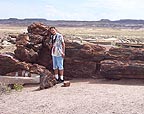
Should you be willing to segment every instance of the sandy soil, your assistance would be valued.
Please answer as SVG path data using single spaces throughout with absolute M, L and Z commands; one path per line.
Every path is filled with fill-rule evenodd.
M 35 91 L 38 89 L 38 86 L 28 87 L 28 86 L 24 88 L 22 92 L 12 92 L 9 94 L 3 94 L 0 98 L 0 114 L 143 114 L 144 104 L 144 80 L 137 80 L 133 79 L 129 80 L 116 80 L 94 79 L 96 80 L 90 79 L 74 79 L 76 80 L 71 80 L 71 86 L 69 87 L 61 87 L 62 83 L 57 85 L 52 88 L 39 91 Z

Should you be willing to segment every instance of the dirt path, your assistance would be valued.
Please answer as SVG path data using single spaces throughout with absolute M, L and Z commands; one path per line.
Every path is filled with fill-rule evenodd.
M 34 91 L 39 87 L 37 86 L 29 87 L 25 87 L 22 92 L 13 92 L 8 95 L 4 95 L 0 96 L 0 114 L 141 114 L 143 113 L 144 105 L 144 80 L 122 80 L 116 81 L 112 80 L 96 79 L 95 80 L 89 79 L 80 79 L 76 80 L 72 80 L 71 82 L 71 86 L 69 87 L 61 87 L 61 83 L 52 88 L 39 91 Z

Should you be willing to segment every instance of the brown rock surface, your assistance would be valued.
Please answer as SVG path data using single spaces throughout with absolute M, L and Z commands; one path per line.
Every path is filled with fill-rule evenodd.
M 67 40 L 66 43 L 66 55 L 64 63 L 65 72 L 64 73 L 65 77 L 85 78 L 96 77 L 98 72 L 99 73 L 105 77 L 107 76 L 111 76 L 112 77 L 122 75 L 120 76 L 132 78 L 137 77 L 143 78 L 143 73 L 144 49 L 142 48 L 112 48 L 107 51 L 105 47 L 99 45 L 89 44 L 84 44 L 82 45 L 75 42 L 71 42 Z M 15 57 L 20 63 L 25 63 L 28 67 L 27 71 L 40 74 L 42 73 L 44 77 L 49 76 L 50 72 L 48 71 L 52 71 L 52 60 L 49 47 L 48 48 L 48 43 L 50 39 L 49 35 L 50 37 L 49 27 L 40 23 L 34 23 L 29 26 L 28 27 L 28 33 L 20 34 L 16 39 L 16 44 L 17 48 L 15 51 Z M 15 72 L 15 70 L 19 70 L 14 66 L 18 66 L 20 70 L 25 70 L 25 68 L 23 64 L 22 65 L 20 68 L 17 64 L 18 63 L 11 65 L 11 64 L 13 60 L 6 59 L 9 63 L 10 64 L 8 68 L 13 67 L 11 70 L 7 70 L 3 71 L 4 68 L 1 69 L 2 74 L 10 73 L 11 72 Z M 42 88 L 45 88 L 47 84 L 43 84 Z M 0 63 L 5 67 L 3 62 Z M 47 78 L 46 78 L 46 80 L 51 80 Z M 131 69 L 135 68 L 135 70 Z M 41 80 L 45 80 L 45 77 L 44 79 Z
M 102 61 L 101 64 L 101 71 L 100 71 L 103 76 L 107 78 L 144 78 L 144 61 L 134 60 L 125 61 L 111 60 L 104 60 L 106 61 Z
M 45 36 L 49 35 L 48 28 L 49 30 L 49 27 L 41 23 L 34 23 L 29 26 L 28 27 L 27 31 L 28 29 L 28 33 L 34 34 L 37 35 Z
M 78 78 L 76 77 L 83 78 L 88 78 L 96 76 L 97 66 L 97 65 L 100 61 L 104 59 L 105 55 L 105 48 L 101 46 L 96 45 L 88 44 L 81 45 L 77 43 L 74 43 L 66 42 L 66 52 L 65 65 L 64 63 L 65 67 L 65 75 L 71 77 L 73 77 Z
M 20 70 L 28 70 L 28 64 L 24 63 L 26 62 L 21 62 L 13 57 L 12 55 L 4 54 L 0 54 L 0 75 L 4 75 L 8 73 Z
M 106 58 L 106 59 L 110 59 L 125 60 L 139 60 L 144 61 L 144 48 L 111 48 L 108 52 Z
M 42 88 L 42 89 L 51 87 L 55 85 L 56 83 L 56 81 L 52 73 L 43 66 L 37 64 L 33 64 L 22 62 L 21 62 L 13 57 L 13 56 L 6 54 L 0 54 L 0 75 L 9 75 L 13 74 L 13 76 L 15 76 L 17 71 L 19 73 L 24 70 L 29 72 L 31 73 L 40 74 L 38 75 L 44 74 L 44 76 L 46 80 L 43 83 L 41 80 L 40 84 L 41 86 L 41 83 L 46 84 L 42 86 L 45 88 Z M 21 76 L 23 75 L 19 75 L 17 76 Z M 43 78 L 42 76 L 41 78 Z
M 95 75 L 96 66 L 96 62 L 97 63 L 104 59 L 105 55 L 105 48 L 101 46 L 96 45 L 88 44 L 81 45 L 77 43 L 66 41 L 66 55 L 64 64 L 65 68 L 65 77 L 87 77 L 87 78 L 92 76 Z M 52 71 L 52 60 L 49 47 L 47 46 L 47 42 L 48 44 L 50 38 L 49 37 L 50 34 L 48 30 L 48 27 L 42 24 L 36 23 L 34 23 L 28 27 L 28 34 L 21 35 L 20 34 L 18 38 L 22 40 L 18 40 L 24 42 L 24 39 L 28 39 L 26 43 L 21 43 L 17 45 L 17 49 L 15 51 L 16 58 L 22 61 L 28 62 L 30 63 L 34 63 L 45 66 L 47 68 L 51 71 Z M 23 38 L 22 37 L 20 36 L 23 36 Z

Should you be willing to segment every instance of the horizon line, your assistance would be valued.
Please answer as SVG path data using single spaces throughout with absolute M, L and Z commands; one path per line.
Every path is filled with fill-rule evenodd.
M 64 19 L 60 20 L 56 20 L 52 19 L 51 20 L 44 18 L 0 18 L 0 20 L 27 20 L 25 19 L 30 20 L 35 19 L 36 20 L 40 20 L 53 21 L 118 21 L 125 20 L 134 21 L 132 20 L 140 21 L 144 21 L 144 19 L 118 19 L 116 20 L 106 19 L 92 20 L 68 20 L 70 19 L 62 20 Z

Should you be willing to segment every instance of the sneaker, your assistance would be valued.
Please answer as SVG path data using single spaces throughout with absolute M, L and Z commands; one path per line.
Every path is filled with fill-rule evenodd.
M 63 83 L 65 81 L 60 79 L 59 82 L 59 83 Z
M 56 79 L 56 84 L 60 83 L 59 82 L 59 79 Z

